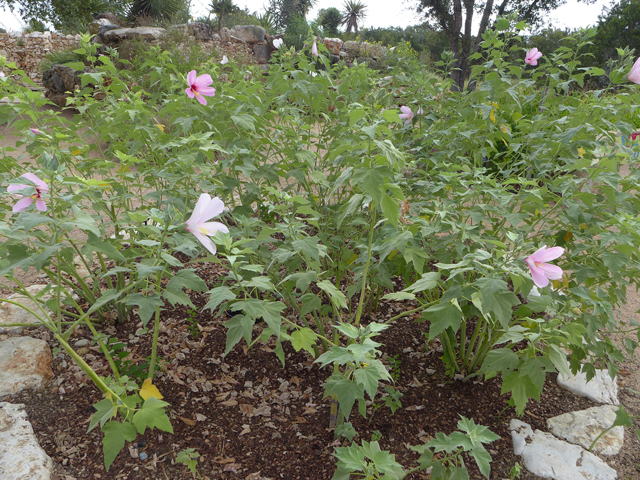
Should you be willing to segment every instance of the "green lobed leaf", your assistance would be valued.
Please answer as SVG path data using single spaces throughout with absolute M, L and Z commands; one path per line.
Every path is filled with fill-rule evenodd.
M 227 301 L 233 300 L 236 298 L 236 294 L 232 292 L 230 288 L 226 286 L 221 286 L 213 289 L 208 292 L 209 296 L 209 300 L 203 309 L 209 309 L 213 312 L 222 302 Z
M 142 406 L 133 416 L 132 422 L 140 434 L 144 434 L 147 427 L 152 428 L 157 428 L 165 432 L 174 433 L 169 419 L 165 411 L 165 407 L 169 407 L 169 403 L 165 402 L 154 397 L 147 398 Z
M 133 441 L 136 437 L 136 428 L 131 424 L 126 422 L 122 423 L 117 421 L 110 421 L 101 428 L 104 435 L 102 440 L 105 465 L 107 472 L 120 451 L 122 450 L 125 444 L 125 441 Z
M 347 300 L 345 295 L 339 290 L 336 287 L 333 283 L 327 280 L 320 281 L 315 284 L 327 294 L 334 305 L 339 309 L 341 308 L 346 309 L 347 307 Z
M 105 398 L 93 406 L 96 410 L 91 419 L 87 432 L 91 431 L 99 422 L 101 427 L 110 419 L 116 415 L 116 408 L 111 400 L 107 398 Z
M 345 420 L 349 418 L 353 406 L 356 400 L 360 400 L 364 401 L 364 386 L 356 382 L 345 377 L 340 372 L 334 372 L 325 383 L 324 394 L 323 398 L 327 398 L 329 396 L 335 395 L 338 401 L 340 409 L 344 415 Z
M 125 305 L 130 306 L 138 306 L 138 315 L 145 326 L 147 324 L 158 307 L 163 308 L 164 303 L 160 296 L 156 291 L 151 294 L 146 296 L 138 293 L 132 294 L 125 298 L 124 301 Z
M 295 331 L 291 335 L 291 343 L 293 347 L 297 352 L 303 349 L 310 353 L 311 355 L 315 355 L 313 348 L 316 344 L 317 336 L 315 332 L 307 327 L 305 327 Z

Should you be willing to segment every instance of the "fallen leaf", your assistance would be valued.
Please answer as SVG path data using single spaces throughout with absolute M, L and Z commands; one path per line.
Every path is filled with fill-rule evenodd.
M 298 423 L 309 423 L 305 418 L 298 416 L 295 421 L 291 422 L 295 424 Z
M 424 409 L 426 407 L 423 405 L 413 405 L 415 406 L 410 406 L 405 408 L 405 410 L 410 411 L 416 411 Z
M 248 404 L 240 404 L 239 407 L 242 413 L 246 415 L 252 416 L 254 411 L 254 407 L 252 405 Z
M 194 426 L 196 425 L 196 421 L 186 418 L 178 416 L 179 419 L 189 426 Z
M 267 406 L 268 405 L 264 405 L 254 410 L 253 415 L 257 416 L 261 415 L 266 417 L 271 416 L 271 407 Z
M 219 402 L 223 401 L 229 396 L 231 392 L 229 391 L 227 392 L 226 392 L 217 396 L 216 397 L 216 401 Z
M 317 410 L 314 408 L 307 408 L 302 414 L 302 415 L 306 415 L 310 414 L 317 413 Z
M 222 402 L 220 402 L 221 405 L 228 406 L 233 406 L 238 405 L 238 404 L 237 400 L 236 400 L 232 398 L 232 399 Z
M 196 421 L 202 422 L 206 420 L 207 418 L 206 416 L 198 413 L 196 413 Z
M 234 457 L 226 458 L 225 458 L 218 456 L 213 459 L 213 462 L 217 464 L 228 464 L 236 462 Z
M 239 435 L 239 437 L 249 433 L 251 433 L 250 425 L 246 424 L 245 424 L 241 426 L 243 427 L 243 429 Z
M 242 467 L 240 466 L 242 465 L 238 464 L 232 463 L 234 464 L 229 464 L 224 467 L 223 471 L 227 472 L 228 471 L 230 472 L 237 473 L 237 470 Z

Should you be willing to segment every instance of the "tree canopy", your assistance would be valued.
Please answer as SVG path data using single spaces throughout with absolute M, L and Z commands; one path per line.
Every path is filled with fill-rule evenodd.
M 597 33 L 593 40 L 593 49 L 597 62 L 602 65 L 609 59 L 617 54 L 616 48 L 623 48 L 627 46 L 635 49 L 636 54 L 640 53 L 640 0 L 622 0 L 618 3 L 614 4 L 602 15 L 599 18 Z
M 0 0 L 0 7 L 8 8 L 13 11 L 17 11 L 20 16 L 27 21 L 36 20 L 53 24 L 55 29 L 61 31 L 80 31 L 86 28 L 87 24 L 99 13 L 110 12 L 121 17 L 129 16 L 133 18 L 141 16 L 149 16 L 155 18 L 165 18 L 187 9 L 187 0 Z
M 449 39 L 449 47 L 455 56 L 455 69 L 452 74 L 454 81 L 458 88 L 462 89 L 469 70 L 469 56 L 477 50 L 482 39 L 482 35 L 497 16 L 513 14 L 517 15 L 518 20 L 523 20 L 534 26 L 542 24 L 548 13 L 564 4 L 567 0 L 496 0 L 437 0 L 418 0 L 416 11 L 425 16 L 427 21 L 432 22 L 443 30 Z M 474 13 L 480 13 L 480 19 L 478 31 L 473 34 Z M 581 0 L 585 3 L 592 3 L 596 0 Z

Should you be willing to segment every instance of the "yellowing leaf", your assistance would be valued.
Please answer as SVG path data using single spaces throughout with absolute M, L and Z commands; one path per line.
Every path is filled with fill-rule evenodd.
M 578 154 L 580 158 L 582 158 L 586 152 L 586 150 L 580 147 L 580 148 L 577 149 Z
M 492 109 L 490 115 L 490 119 L 494 124 L 496 121 L 495 112 L 496 111 Z
M 589 228 L 587 224 L 583 223 L 582 222 L 579 226 L 581 230 L 587 230 Z
M 568 231 L 567 231 L 564 237 L 565 242 L 568 242 L 573 236 L 572 232 Z
M 165 131 L 165 125 L 161 124 L 153 124 L 157 127 L 164 133 Z
M 82 153 L 81 150 L 77 149 L 73 150 L 70 152 L 74 155 L 80 155 Z
M 500 128 L 502 132 L 506 134 L 507 132 L 508 134 L 507 127 L 505 125 L 501 125 Z
M 155 397 L 159 400 L 163 398 L 163 397 L 159 391 L 156 386 L 151 383 L 153 381 L 147 377 L 143 383 L 143 385 L 140 391 L 140 396 L 145 400 L 151 397 Z

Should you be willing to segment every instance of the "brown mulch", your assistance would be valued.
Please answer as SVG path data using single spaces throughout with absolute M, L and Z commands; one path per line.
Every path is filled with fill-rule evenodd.
M 103 434 L 97 429 L 87 432 L 94 405 L 103 398 L 98 390 L 65 353 L 58 353 L 54 360 L 55 378 L 43 393 L 25 392 L 3 400 L 24 404 L 41 446 L 55 462 L 59 480 L 110 479 L 137 480 L 193 478 L 185 465 L 175 463 L 177 453 L 189 447 L 201 454 L 197 468 L 204 479 L 330 479 L 335 468 L 334 446 L 349 445 L 344 438 L 337 441 L 329 427 L 329 401 L 323 399 L 323 382 L 330 374 L 329 368 L 320 369 L 306 352 L 296 352 L 285 343 L 286 364 L 284 368 L 272 350 L 273 344 L 257 344 L 250 350 L 243 341 L 224 357 L 227 314 L 201 310 L 207 298 L 192 293 L 197 312 L 181 307 L 164 310 L 158 352 L 161 368 L 155 383 L 169 405 L 174 434 L 148 430 L 122 450 L 107 473 L 104 468 L 101 442 Z M 445 375 L 439 343 L 426 341 L 427 326 L 406 318 L 397 322 L 375 340 L 382 342 L 385 362 L 394 366 L 395 387 L 402 393 L 402 408 L 392 414 L 384 405 L 373 413 L 374 405 L 369 405 L 366 420 L 354 410 L 350 418 L 361 439 L 379 438 L 381 448 L 391 450 L 406 469 L 414 467 L 419 456 L 408 447 L 428 442 L 438 432 L 453 433 L 461 414 L 488 428 L 502 438 L 486 447 L 493 458 L 491 479 L 508 479 L 512 467 L 523 459 L 514 456 L 508 426 L 516 411 L 507 405 L 508 395 L 500 395 L 501 380 L 473 379 L 463 383 Z M 546 418 L 596 405 L 565 391 L 555 385 L 555 375 L 549 376 L 540 402 L 530 401 L 522 419 L 536 429 L 546 430 Z M 141 364 L 150 353 L 151 333 L 139 335 L 140 324 L 133 322 L 105 327 L 106 332 L 126 345 L 132 367 Z M 634 435 L 628 429 L 623 450 L 615 457 L 602 457 L 625 479 L 640 478 L 639 448 Z M 76 349 L 101 376 L 109 375 L 108 367 L 96 345 Z M 398 303 L 383 303 L 372 319 L 381 322 L 398 314 L 405 306 Z M 638 397 L 623 389 L 619 397 L 632 413 L 639 414 Z M 219 273 L 214 265 L 201 268 L 198 273 L 210 283 Z M 70 341 L 72 345 L 84 338 L 91 340 L 89 329 L 79 329 Z M 464 459 L 472 479 L 482 478 L 471 458 Z M 30 334 L 49 340 L 49 334 L 40 328 Z M 413 473 L 409 479 L 429 479 L 425 473 Z M 524 472 L 519 478 L 527 480 L 539 478 Z M 380 403 L 382 388 L 374 401 Z M 258 324 L 254 329 L 256 336 L 262 327 Z M 148 459 L 139 459 L 143 451 Z

